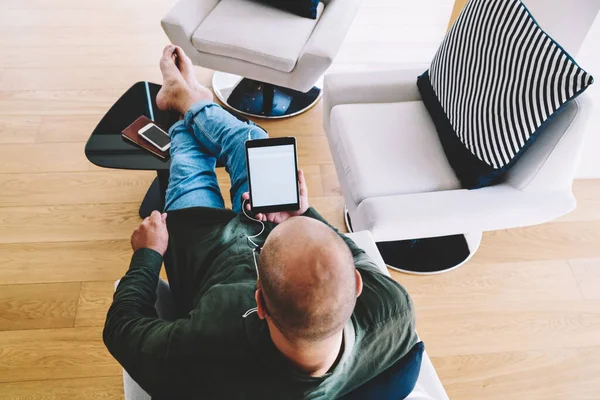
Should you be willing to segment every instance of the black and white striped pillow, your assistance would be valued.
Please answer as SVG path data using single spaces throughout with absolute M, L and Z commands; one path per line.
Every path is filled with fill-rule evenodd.
M 584 91 L 593 81 L 593 77 L 579 67 L 569 54 L 542 30 L 523 3 L 518 0 L 470 0 L 446 36 L 429 69 L 418 80 L 418 86 L 424 101 L 435 123 L 441 141 L 449 161 L 465 188 L 477 188 L 497 183 L 543 130 L 546 124 L 561 107 Z

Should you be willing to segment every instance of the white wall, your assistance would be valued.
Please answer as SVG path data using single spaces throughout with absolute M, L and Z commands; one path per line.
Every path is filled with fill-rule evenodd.
M 589 123 L 582 157 L 582 161 L 577 174 L 577 178 L 600 178 L 600 50 L 600 12 L 596 17 L 595 21 L 579 53 L 575 58 L 582 68 L 594 76 L 595 82 L 586 92 L 592 99 L 594 103 L 594 111 Z

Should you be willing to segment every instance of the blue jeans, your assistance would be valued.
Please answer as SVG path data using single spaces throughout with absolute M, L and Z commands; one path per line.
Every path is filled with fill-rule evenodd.
M 224 201 L 217 180 L 215 170 L 217 163 L 224 165 L 230 176 L 231 184 L 231 196 L 233 212 L 242 213 L 241 195 L 248 190 L 248 182 L 245 149 L 245 141 L 251 139 L 260 139 L 268 137 L 264 130 L 250 122 L 242 122 L 213 102 L 198 102 L 187 111 L 183 119 L 174 124 L 169 131 L 171 138 L 171 162 L 169 183 L 166 195 L 165 212 L 192 207 L 224 208 Z

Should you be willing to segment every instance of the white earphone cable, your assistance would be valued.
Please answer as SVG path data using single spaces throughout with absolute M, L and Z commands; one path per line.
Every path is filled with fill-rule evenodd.
M 261 247 L 252 240 L 257 238 L 264 232 L 265 228 L 265 226 L 263 222 L 259 220 L 249 216 L 246 212 L 245 206 L 248 201 L 249 200 L 244 200 L 244 201 L 242 205 L 242 210 L 245 216 L 249 219 L 253 221 L 257 222 L 261 224 L 261 229 L 259 233 L 255 235 L 251 236 L 247 236 L 247 241 L 248 241 L 254 246 L 252 250 L 253 258 L 257 275 L 258 276 L 259 274 L 258 267 L 256 259 L 256 252 L 258 248 L 260 248 Z

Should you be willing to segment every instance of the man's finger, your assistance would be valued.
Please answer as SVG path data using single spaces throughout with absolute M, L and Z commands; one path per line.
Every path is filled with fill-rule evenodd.
M 298 180 L 301 188 L 306 186 L 305 176 L 303 170 L 300 169 L 298 173 Z
M 146 224 L 150 221 L 150 217 L 145 217 L 142 223 L 142 224 Z
M 155 222 L 158 222 L 162 220 L 162 217 L 160 212 L 156 210 L 155 210 L 151 213 L 150 217 L 150 221 L 151 220 Z
M 303 172 L 304 171 L 300 169 L 298 172 L 298 178 L 300 195 L 305 196 L 309 195 L 308 194 L 308 192 L 304 174 Z
M 242 194 L 242 199 L 245 200 L 249 200 L 250 197 L 249 192 L 246 192 Z

